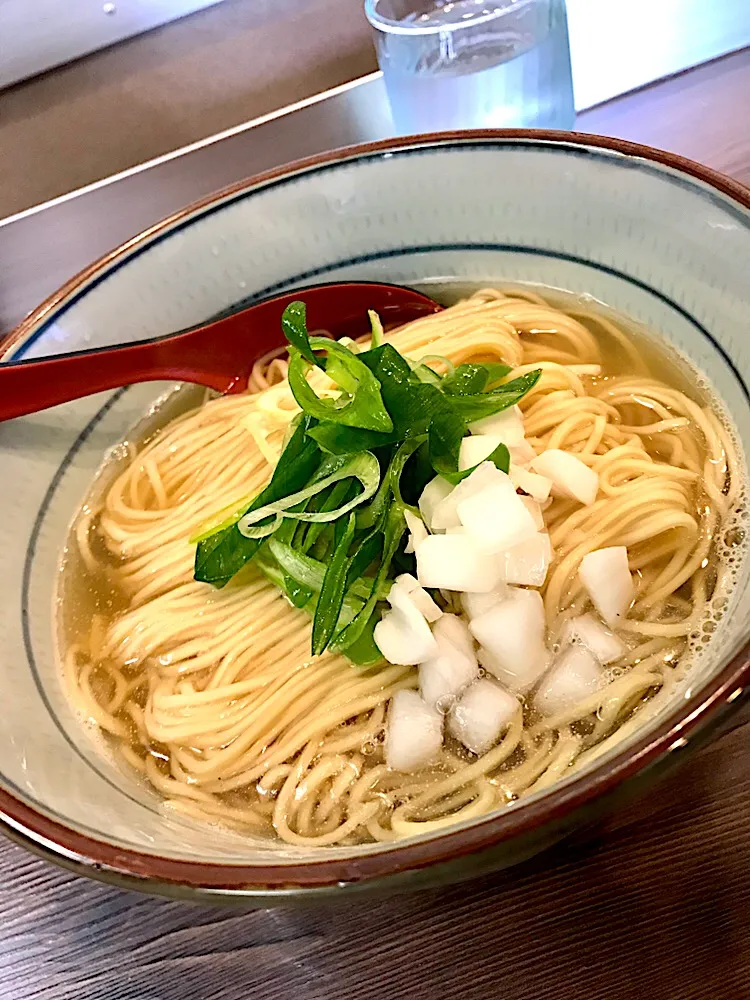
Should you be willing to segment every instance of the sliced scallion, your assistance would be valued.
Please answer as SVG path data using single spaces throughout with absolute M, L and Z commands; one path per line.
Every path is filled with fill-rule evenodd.
M 380 468 L 377 459 L 368 451 L 350 459 L 334 473 L 291 495 L 249 512 L 240 519 L 237 526 L 241 534 L 247 537 L 263 537 L 270 532 L 259 534 L 248 534 L 249 530 L 271 515 L 303 521 L 314 522 L 333 522 L 370 498 L 376 492 L 380 481 Z M 314 512 L 294 511 L 293 508 L 334 484 L 349 478 L 358 479 L 362 486 L 362 491 L 355 497 L 335 510 Z

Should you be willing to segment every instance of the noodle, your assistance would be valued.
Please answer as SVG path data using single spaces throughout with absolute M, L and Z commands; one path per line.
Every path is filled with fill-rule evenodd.
M 741 482 L 734 442 L 714 412 L 651 375 L 630 337 L 608 318 L 579 309 L 562 311 L 527 289 L 504 292 L 486 289 L 434 316 L 425 317 L 389 335 L 395 347 L 413 360 L 428 355 L 452 361 L 501 361 L 515 368 L 514 376 L 541 367 L 542 378 L 521 403 L 527 439 L 536 452 L 555 447 L 574 453 L 599 475 L 600 492 L 591 507 L 555 497 L 543 512 L 555 555 L 542 591 L 550 638 L 556 642 L 568 620 L 588 606 L 577 572 L 584 555 L 603 546 L 625 545 L 637 584 L 635 604 L 620 633 L 628 648 L 600 689 L 554 719 L 539 719 L 528 706 L 518 712 L 499 743 L 479 758 L 447 743 L 437 764 L 418 775 L 398 774 L 385 767 L 382 748 L 387 705 L 394 692 L 419 685 L 414 667 L 355 668 L 341 655 L 310 656 L 310 621 L 250 564 L 222 591 L 194 581 L 191 535 L 219 510 L 240 508 L 266 483 L 297 408 L 285 378 L 284 351 L 274 351 L 254 364 L 247 394 L 213 399 L 168 424 L 129 459 L 98 501 L 89 498 L 70 535 L 82 572 L 103 593 L 116 592 L 118 600 L 64 650 L 64 671 L 79 712 L 106 733 L 121 756 L 181 814 L 300 846 L 346 845 L 411 836 L 485 813 L 541 789 L 597 757 L 660 705 L 688 666 L 688 652 L 716 582 L 716 536 L 738 503 Z M 610 372 L 606 344 L 618 354 L 623 375 Z M 316 392 L 326 391 L 326 376 L 316 371 Z

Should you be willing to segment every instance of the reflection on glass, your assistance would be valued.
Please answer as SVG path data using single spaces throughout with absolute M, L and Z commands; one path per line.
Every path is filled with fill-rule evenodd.
M 402 134 L 477 127 L 521 127 L 570 129 L 575 119 L 565 0 L 458 0 L 449 3 L 424 0 L 365 0 L 365 9 L 376 36 L 376 46 L 397 130 Z

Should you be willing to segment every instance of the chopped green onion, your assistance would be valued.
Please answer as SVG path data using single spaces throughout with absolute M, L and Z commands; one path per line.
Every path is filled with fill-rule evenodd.
M 353 619 L 334 636 L 329 648 L 336 652 L 344 651 L 363 636 L 378 600 L 381 586 L 385 583 L 392 560 L 406 528 L 403 506 L 393 503 L 386 516 L 383 534 L 383 551 L 380 565 L 373 582 L 370 595 L 364 606 Z
M 413 568 L 413 559 L 404 554 L 405 513 L 436 472 L 455 485 L 474 470 L 458 471 L 460 448 L 469 422 L 496 413 L 518 402 L 539 381 L 539 369 L 499 385 L 511 370 L 497 362 L 454 364 L 439 356 L 427 356 L 414 366 L 384 339 L 380 316 L 370 311 L 371 347 L 358 354 L 354 343 L 309 336 L 304 304 L 296 301 L 285 309 L 281 327 L 290 345 L 289 386 L 303 412 L 290 425 L 284 447 L 269 484 L 251 501 L 237 501 L 220 512 L 191 539 L 197 543 L 194 578 L 223 587 L 250 559 L 297 606 L 313 616 L 312 652 L 343 651 L 356 663 L 371 664 L 383 659 L 372 636 L 396 572 Z M 307 379 L 311 364 L 321 368 L 341 392 L 336 398 L 319 397 Z M 488 458 L 507 472 L 509 451 L 502 443 Z M 446 371 L 443 375 L 428 366 L 435 361 Z
M 402 507 L 411 506 L 405 503 L 402 497 L 400 480 L 407 462 L 414 453 L 427 439 L 427 435 L 419 435 L 405 440 L 396 452 L 390 464 L 388 475 L 389 485 L 395 499 Z M 417 508 L 413 507 L 413 511 L 417 512 Z
M 217 533 L 221 532 L 234 525 L 247 510 L 251 497 L 246 497 L 241 500 L 227 506 L 213 515 L 212 519 L 203 526 L 194 534 L 190 536 L 188 540 L 189 544 L 197 544 Z
M 349 337 L 341 337 L 338 341 L 338 343 L 345 347 L 355 355 L 359 353 L 360 348 L 356 341 Z
M 502 363 L 494 362 L 483 362 L 482 367 L 488 372 L 488 382 L 484 389 L 489 390 L 495 387 L 498 382 L 505 377 L 512 371 L 511 367 Z
M 430 362 L 441 364 L 446 370 L 446 377 L 450 377 L 455 372 L 455 366 L 453 362 L 445 356 L 434 354 L 430 354 L 421 356 L 419 363 L 424 366 L 429 367 Z
M 359 528 L 365 529 L 373 527 L 380 519 L 387 505 L 390 495 L 390 479 L 389 475 L 385 475 L 382 479 L 379 487 L 371 502 L 358 510 L 357 515 L 357 523 Z
M 417 364 L 412 370 L 414 376 L 421 382 L 440 389 L 442 378 L 428 366 L 423 364 Z
M 315 610 L 312 634 L 312 653 L 319 655 L 324 651 L 336 628 L 339 618 L 345 594 L 348 562 L 348 553 L 354 536 L 355 526 L 355 515 L 351 512 L 346 521 L 339 520 L 334 537 L 334 548 L 327 566 Z
M 326 569 L 325 564 L 307 555 L 304 555 L 290 546 L 280 542 L 274 537 L 268 544 L 268 550 L 282 570 L 297 581 L 318 594 L 322 588 Z M 374 578 L 365 578 L 361 576 L 347 587 L 347 592 L 354 597 L 366 599 L 370 596 Z M 378 599 L 384 599 L 390 589 L 388 585 L 378 588 Z
M 316 337 L 309 340 L 311 345 L 329 354 L 326 373 L 344 391 L 338 399 L 320 398 L 306 380 L 308 362 L 297 350 L 291 350 L 288 376 L 290 388 L 298 404 L 305 413 L 318 419 L 356 428 L 385 433 L 393 430 L 393 423 L 384 405 L 378 381 L 366 365 L 347 349 L 334 341 Z
M 312 589 L 297 581 L 287 574 L 284 574 L 284 584 L 283 588 L 292 603 L 295 607 L 302 608 L 307 605 L 314 595 L 314 593 Z
M 370 616 L 359 636 L 346 647 L 346 656 L 354 663 L 361 666 L 370 666 L 382 662 L 384 658 L 374 640 L 374 628 L 380 619 L 380 615 L 376 609 Z
M 368 315 L 371 326 L 371 348 L 375 348 L 381 346 L 384 340 L 384 332 L 382 322 L 377 312 L 373 310 L 368 310 Z
M 351 557 L 347 574 L 346 590 L 361 596 L 367 597 L 371 594 L 368 588 L 372 582 L 363 577 L 365 572 L 380 554 L 382 545 L 382 531 L 378 528 L 364 535 L 357 544 Z M 387 596 L 389 587 L 384 587 L 381 597 Z M 359 588 L 364 589 L 364 593 Z
M 478 395 L 507 375 L 511 370 L 508 366 L 498 363 L 468 363 L 459 365 L 452 374 L 445 377 L 442 381 L 442 388 L 445 393 L 455 396 Z
M 482 365 L 474 364 L 462 364 L 450 375 L 445 377 L 442 382 L 442 390 L 449 395 L 475 395 L 484 391 L 490 376 L 487 371 Z
M 335 472 L 316 482 L 302 490 L 249 512 L 241 518 L 237 525 L 240 533 L 247 537 L 263 537 L 269 533 L 253 535 L 249 533 L 253 526 L 271 515 L 311 522 L 332 522 L 364 502 L 375 493 L 380 482 L 380 468 L 377 459 L 369 451 L 350 459 Z M 310 513 L 291 509 L 332 485 L 347 478 L 358 479 L 363 488 L 361 493 L 335 510 Z
M 261 539 L 266 538 L 274 533 L 279 527 L 283 521 L 283 517 L 281 513 L 276 513 L 276 516 L 270 521 L 265 524 L 256 524 L 251 521 L 246 523 L 246 519 L 242 518 L 238 523 L 238 528 L 240 532 L 245 538 L 252 539 Z M 253 517 L 253 515 L 247 515 L 247 517 Z
M 451 404 L 467 423 L 498 413 L 518 403 L 537 383 L 541 375 L 541 369 L 537 369 L 501 385 L 491 391 L 469 396 L 459 396 L 451 397 Z
M 294 430 L 277 463 L 270 482 L 255 498 L 245 512 L 252 511 L 271 501 L 279 500 L 306 483 L 320 462 L 321 454 L 315 442 L 307 436 L 313 422 L 310 418 L 303 416 L 296 419 Z M 194 572 L 194 578 L 199 581 L 208 582 L 220 587 L 225 585 L 244 565 L 254 557 L 262 543 L 260 539 L 250 539 L 243 536 L 234 523 L 199 541 L 196 550 Z
M 322 361 L 315 356 L 312 349 L 306 323 L 306 307 L 304 302 L 296 301 L 289 304 L 284 311 L 281 322 L 282 332 L 291 345 L 312 365 L 323 367 Z
M 286 582 L 288 577 L 273 558 L 270 558 L 264 548 L 254 562 L 258 569 L 286 595 L 295 606 L 300 606 L 294 602 L 292 593 L 297 593 L 298 599 L 302 597 L 302 591 L 297 592 L 297 584 L 296 580 L 291 594 L 286 588 Z M 342 627 L 353 619 L 363 606 L 363 601 L 348 594 L 343 601 L 340 618 Z M 314 593 L 312 599 L 308 601 L 306 605 L 301 605 L 308 611 L 312 611 L 310 605 L 314 603 Z
M 435 471 L 449 482 L 455 485 L 470 475 L 475 467 L 459 472 L 458 465 L 461 443 L 467 432 L 466 424 L 449 406 L 445 409 L 436 414 L 430 426 L 428 447 L 430 460 Z M 493 461 L 498 468 L 505 472 L 509 470 L 510 456 L 507 447 L 501 443 L 485 461 Z
M 334 511 L 346 501 L 355 484 L 351 483 L 347 480 L 342 480 L 333 486 L 326 495 L 318 494 L 325 497 L 318 505 L 318 511 Z M 304 553 L 310 551 L 321 535 L 330 525 L 325 522 L 310 522 L 299 524 L 300 535 L 297 547 Z

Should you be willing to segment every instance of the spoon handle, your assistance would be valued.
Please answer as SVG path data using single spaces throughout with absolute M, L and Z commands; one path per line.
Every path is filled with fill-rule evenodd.
M 141 342 L 119 347 L 73 353 L 39 360 L 0 364 L 0 421 L 25 415 L 96 393 L 139 382 L 169 380 L 193 382 L 223 391 L 229 388 L 232 380 L 221 374 L 198 369 L 191 363 L 190 351 L 181 360 L 175 359 L 174 340 L 171 342 Z
M 368 309 L 376 309 L 385 323 L 398 325 L 439 310 L 437 303 L 410 288 L 369 282 L 345 282 L 317 286 L 277 296 L 201 326 L 150 340 L 33 360 L 0 364 L 0 421 L 22 416 L 106 390 L 145 381 L 182 381 L 205 386 L 220 392 L 242 391 L 254 359 L 282 344 L 281 319 L 285 307 L 296 298 L 305 301 L 312 330 L 322 323 L 332 336 L 361 335 L 369 329 Z

